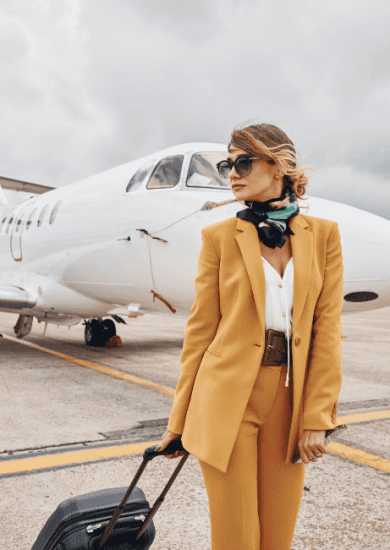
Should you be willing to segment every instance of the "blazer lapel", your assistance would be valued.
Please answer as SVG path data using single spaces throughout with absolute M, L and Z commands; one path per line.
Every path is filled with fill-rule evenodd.
M 313 234 L 307 230 L 308 226 L 303 217 L 299 215 L 291 219 L 290 226 L 295 235 L 290 235 L 293 258 L 294 270 L 294 295 L 293 318 L 293 327 L 297 327 L 302 314 L 310 282 L 313 253 Z M 239 246 L 250 280 L 261 327 L 261 333 L 265 333 L 265 301 L 266 283 L 259 239 L 255 226 L 250 222 L 237 218 L 236 230 L 240 232 L 235 237 Z
M 249 277 L 251 284 L 256 307 L 260 322 L 261 334 L 265 334 L 265 297 L 266 285 L 265 276 L 260 247 L 258 234 L 255 227 L 251 222 L 237 218 L 236 228 L 240 233 L 235 237 L 240 248 Z
M 294 286 L 293 309 L 293 328 L 297 327 L 302 314 L 308 291 L 310 284 L 312 270 L 313 250 L 313 235 L 308 229 L 308 225 L 302 217 L 299 215 L 291 219 L 290 227 L 295 234 L 290 236 L 294 268 Z

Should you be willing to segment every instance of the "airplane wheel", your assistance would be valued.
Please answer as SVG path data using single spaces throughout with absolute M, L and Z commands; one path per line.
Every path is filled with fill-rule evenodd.
M 103 337 L 104 328 L 103 324 L 97 320 L 93 320 L 85 324 L 85 340 L 87 345 L 96 347 L 100 346 L 104 346 L 106 341 Z
M 30 332 L 32 327 L 33 321 L 33 316 L 21 315 L 19 315 L 16 325 L 14 327 L 14 332 L 17 338 L 21 339 L 24 336 L 28 335 Z
M 104 329 L 104 337 L 106 341 L 111 337 L 116 335 L 116 327 L 114 322 L 110 319 L 104 319 L 102 325 L 103 323 Z

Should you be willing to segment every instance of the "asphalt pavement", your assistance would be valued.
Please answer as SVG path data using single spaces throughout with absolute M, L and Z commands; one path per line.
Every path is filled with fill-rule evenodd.
M 128 320 L 128 325 L 117 327 L 124 346 L 117 348 L 90 348 L 85 345 L 82 324 L 70 328 L 48 325 L 44 336 L 44 325 L 34 322 L 32 333 L 23 339 L 55 353 L 83 361 L 81 365 L 26 345 L 22 342 L 0 337 L 0 473 L 0 518 L 2 547 L 8 550 L 29 550 L 46 519 L 61 501 L 72 496 L 110 487 L 125 487 L 142 461 L 138 445 L 147 446 L 159 440 L 164 431 L 172 403 L 172 396 L 158 391 L 160 385 L 173 391 L 179 376 L 179 363 L 186 320 L 169 316 L 147 316 Z M 296 550 L 321 549 L 390 549 L 390 454 L 390 308 L 343 316 L 343 385 L 339 402 L 339 417 L 346 416 L 352 420 L 339 442 L 346 448 L 361 451 L 362 461 L 330 453 L 324 458 L 306 468 L 305 490 L 292 548 Z M 191 456 L 155 519 L 157 534 L 153 549 L 210 549 L 208 502 L 200 469 L 196 459 Z M 140 484 L 152 502 L 177 462 L 159 458 L 151 463 Z M 17 316 L 0 313 L 0 334 L 12 336 Z M 382 470 L 363 456 L 382 458 Z M 149 387 L 150 382 L 156 383 L 156 390 Z M 131 376 L 137 377 L 138 383 L 131 382 Z M 130 377 L 121 379 L 115 372 Z

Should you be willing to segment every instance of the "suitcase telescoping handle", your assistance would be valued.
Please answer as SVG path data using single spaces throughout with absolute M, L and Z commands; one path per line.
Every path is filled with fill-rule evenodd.
M 155 502 L 137 535 L 136 540 L 141 536 L 151 522 L 161 505 L 167 493 L 178 475 L 189 455 L 182 445 L 181 439 L 176 439 L 169 444 L 164 451 L 158 452 L 159 445 L 150 447 L 145 450 L 143 456 L 143 460 L 140 466 L 116 511 L 114 513 L 104 533 L 100 542 L 99 548 L 101 548 L 105 543 L 120 517 L 128 500 L 147 465 L 147 463 L 157 456 L 173 454 L 177 451 L 185 451 L 178 465 L 171 476 L 162 492 Z

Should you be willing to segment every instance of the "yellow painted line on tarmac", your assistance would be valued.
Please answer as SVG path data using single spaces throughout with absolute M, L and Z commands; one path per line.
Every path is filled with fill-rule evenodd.
M 80 451 L 67 452 L 50 455 L 12 460 L 0 461 L 0 476 L 19 473 L 26 473 L 34 471 L 75 464 L 123 456 L 143 453 L 147 447 L 159 444 L 162 441 L 149 442 L 118 446 L 98 448 Z
M 59 358 L 78 365 L 95 370 L 107 375 L 122 379 L 169 396 L 174 396 L 175 390 L 171 388 L 149 381 L 133 375 L 128 374 L 118 370 L 93 363 L 89 361 L 78 359 L 63 353 L 51 350 L 38 345 L 31 342 L 22 340 L 3 334 L 3 338 L 25 346 L 31 347 L 38 350 L 55 356 Z
M 78 365 L 95 370 L 114 377 L 125 380 L 173 397 L 175 393 L 174 389 L 150 381 L 136 376 L 125 373 L 109 367 L 102 366 L 92 362 L 75 358 L 66 354 L 43 347 L 28 341 L 22 340 L 8 335 L 2 334 L 3 338 L 7 339 L 16 343 L 24 345 L 55 356 Z M 337 424 L 345 424 L 361 422 L 380 419 L 390 418 L 390 410 L 385 410 L 338 417 Z
M 390 410 L 385 410 L 383 411 L 377 411 L 362 413 L 346 416 L 337 417 L 337 421 L 338 425 L 345 424 L 349 424 L 361 422 L 366 422 L 366 421 L 383 419 L 390 418 Z
M 20 473 L 24 473 L 83 463 L 112 458 L 143 453 L 147 447 L 159 444 L 160 441 L 149 442 L 85 450 L 61 453 L 45 456 L 4 461 L 0 462 L 0 476 Z M 328 451 L 332 454 L 346 458 L 354 462 L 374 468 L 390 474 L 390 461 L 381 457 L 359 449 L 342 444 L 333 441 L 328 444 Z
M 390 473 L 390 460 L 384 459 L 378 455 L 374 455 L 366 451 L 361 450 L 356 448 L 332 441 L 327 445 L 328 451 L 332 454 L 346 458 L 354 462 L 369 466 L 387 473 Z
M 12 474 L 22 472 L 27 472 L 72 464 L 141 453 L 149 446 L 154 445 L 160 442 L 148 442 L 145 443 L 64 453 L 39 457 L 0 462 L 0 475 Z M 3 334 L 4 338 L 19 344 L 25 345 L 81 366 L 95 370 L 111 376 L 125 380 L 173 397 L 175 393 L 173 389 L 111 368 L 102 366 L 91 362 L 75 358 L 66 354 L 48 349 L 31 342 L 25 341 Z M 381 457 L 362 450 L 333 441 L 328 444 L 328 449 L 330 453 L 346 458 L 352 461 L 378 469 L 390 474 L 390 461 Z M 337 417 L 337 424 L 348 424 L 390 418 L 390 410 L 369 412 Z

